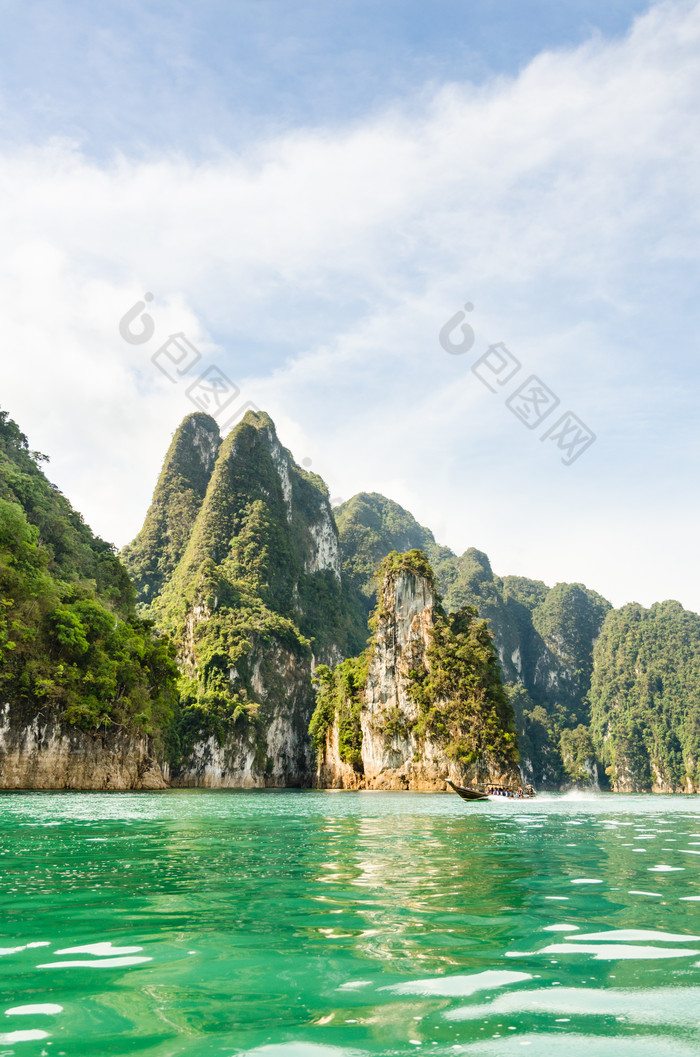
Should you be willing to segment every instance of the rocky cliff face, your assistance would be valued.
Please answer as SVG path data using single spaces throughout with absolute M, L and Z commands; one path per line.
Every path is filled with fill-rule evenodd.
M 248 722 L 221 729 L 219 736 L 200 734 L 171 771 L 170 784 L 179 787 L 219 787 L 244 788 L 309 786 L 312 782 L 313 768 L 308 726 L 314 703 L 309 659 L 269 642 L 255 641 L 251 650 L 252 686 L 259 708 Z
M 444 790 L 446 777 L 465 785 L 495 782 L 515 787 L 520 784 L 513 734 L 505 752 L 483 750 L 483 726 L 494 721 L 503 734 L 511 714 L 506 704 L 499 713 L 498 701 L 481 696 L 478 703 L 458 700 L 439 693 L 457 685 L 468 672 L 459 672 L 451 685 L 437 669 L 442 662 L 435 653 L 436 637 L 446 639 L 449 625 L 437 601 L 431 573 L 410 560 L 384 574 L 374 636 L 367 659 L 366 680 L 355 705 L 359 721 L 359 732 L 354 755 L 343 751 L 342 734 L 348 719 L 338 710 L 326 716 L 325 738 L 319 755 L 316 785 L 347 788 Z M 455 663 L 453 654 L 445 665 Z M 490 654 L 494 669 L 496 655 Z
M 317 783 L 323 786 L 436 789 L 445 773 L 462 782 L 515 780 L 508 705 L 483 624 L 462 609 L 474 605 L 491 626 L 503 678 L 517 722 L 522 768 L 528 780 L 548 788 L 609 783 L 617 791 L 694 792 L 700 788 L 700 618 L 673 602 L 617 610 L 581 584 L 548 585 L 524 577 L 494 575 L 485 553 L 471 548 L 459 557 L 443 546 L 405 510 L 378 494 L 356 496 L 337 511 L 337 530 L 323 481 L 295 464 L 266 415 L 250 413 L 222 443 L 215 420 L 198 413 L 188 417 L 174 435 L 143 529 L 122 555 L 149 615 L 177 646 L 180 676 L 177 695 L 171 646 L 135 610 L 133 585 L 109 544 L 97 539 L 46 477 L 19 428 L 0 411 L 0 788 L 160 788 L 164 784 L 254 786 Z M 374 572 L 389 550 L 425 550 L 434 570 L 399 563 L 381 589 L 373 649 L 364 655 L 367 613 L 376 599 Z M 322 753 L 317 771 L 307 730 L 315 699 L 311 681 L 315 669 L 322 686 L 312 725 Z M 168 766 L 158 758 L 145 729 L 174 747 Z M 469 679 L 460 684 L 460 665 L 466 656 Z
M 437 544 L 431 532 L 417 523 L 410 513 L 381 495 L 361 493 L 336 509 L 344 574 L 369 607 L 374 600 L 375 583 L 372 578 L 382 558 L 391 549 L 421 548 L 428 555 L 448 612 L 471 604 L 490 623 L 504 681 L 508 686 L 516 713 L 523 770 L 528 780 L 541 787 L 558 788 L 575 784 L 595 788 L 596 774 L 592 757 L 587 771 L 579 754 L 574 757 L 561 738 L 589 721 L 588 694 L 591 679 L 593 647 L 610 604 L 581 584 L 558 584 L 552 589 L 544 583 L 517 576 L 499 577 L 493 573 L 487 555 L 472 547 L 459 556 Z
M 92 735 L 60 724 L 56 719 L 35 717 L 29 722 L 13 714 L 11 706 L 7 703 L 0 707 L 0 789 L 84 789 L 97 790 L 162 789 L 167 787 L 167 769 L 154 752 L 152 739 L 123 732 L 102 735 Z
M 193 489 L 188 486 L 183 504 L 170 488 L 170 503 L 185 513 L 175 529 L 186 540 L 177 561 L 151 604 L 152 617 L 175 641 L 183 676 L 180 687 L 181 707 L 175 724 L 179 749 L 170 775 L 175 785 L 251 786 L 308 784 L 312 775 L 308 726 L 314 703 L 311 675 L 315 662 L 335 663 L 348 652 L 346 598 L 342 581 L 338 539 L 325 486 L 320 478 L 301 469 L 280 442 L 269 416 L 250 412 L 217 448 L 204 493 L 192 518 Z M 215 449 L 195 443 L 197 430 L 188 427 L 195 415 L 180 429 L 179 465 L 200 466 L 199 481 L 205 478 L 200 456 Z M 144 547 L 145 529 L 128 553 L 140 548 L 145 568 L 167 569 L 171 552 L 156 535 L 152 548 Z
M 426 578 L 403 572 L 385 584 L 382 611 L 375 635 L 361 717 L 362 741 L 362 760 L 366 786 L 373 788 L 412 788 L 417 789 L 444 788 L 444 777 L 460 782 L 452 761 L 447 758 L 444 751 L 427 738 L 420 744 L 413 731 L 419 716 L 419 707 L 408 694 L 409 673 L 422 659 L 430 644 L 433 627 L 434 594 Z

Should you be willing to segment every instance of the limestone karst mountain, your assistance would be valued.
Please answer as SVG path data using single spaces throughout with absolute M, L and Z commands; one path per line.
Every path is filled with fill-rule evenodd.
M 452 626 L 459 608 L 473 605 L 491 629 L 505 689 L 514 711 L 523 776 L 541 787 L 605 784 L 620 790 L 693 791 L 700 786 L 700 617 L 669 601 L 646 610 L 634 604 L 616 610 L 584 584 L 546 584 L 520 576 L 496 576 L 486 555 L 473 547 L 457 557 L 399 505 L 378 494 L 356 495 L 333 514 L 323 480 L 300 468 L 280 442 L 268 415 L 251 413 L 222 441 L 214 420 L 197 412 L 175 432 L 142 530 L 122 555 L 139 593 L 140 612 L 135 609 L 134 587 L 110 544 L 96 538 L 68 502 L 48 481 L 19 428 L 3 412 L 0 416 L 0 787 L 137 788 L 179 784 L 252 785 L 308 784 L 319 779 L 308 726 L 318 699 L 312 680 L 317 671 L 321 702 L 334 698 L 338 719 L 329 725 L 322 774 L 332 783 L 434 787 L 438 769 L 487 758 L 476 728 L 428 738 L 424 721 L 432 705 L 456 698 L 447 688 L 452 639 L 476 634 L 474 619 Z M 395 596 L 396 613 L 375 590 L 374 573 L 389 552 L 417 549 L 424 551 L 435 573 L 430 604 L 423 588 Z M 442 628 L 445 669 L 429 664 L 429 626 Z M 368 613 L 379 600 L 378 624 L 387 633 L 366 653 Z M 426 663 L 406 668 L 414 645 Z M 415 619 L 418 638 L 401 638 Z
M 250 411 L 219 446 L 213 421 L 194 414 L 182 424 L 171 446 L 144 530 L 124 553 L 157 625 L 173 637 L 181 666 L 180 706 L 173 734 L 173 781 L 182 784 L 252 785 L 308 783 L 311 765 L 308 726 L 315 699 L 310 677 L 315 662 L 337 662 L 354 648 L 350 598 L 343 585 L 337 535 L 325 486 L 319 477 L 300 468 L 279 441 L 269 416 Z M 153 595 L 151 586 L 162 571 L 162 587 Z
M 521 749 L 521 765 L 528 780 L 555 788 L 569 781 L 597 781 L 592 746 L 580 733 L 573 739 L 573 732 L 589 723 L 588 693 L 592 669 L 593 645 L 610 604 L 595 592 L 579 584 L 559 584 L 551 589 L 544 583 L 517 576 L 498 577 L 493 572 L 487 555 L 472 547 L 460 556 L 437 544 L 431 532 L 418 524 L 411 514 L 392 501 L 375 493 L 357 495 L 335 510 L 345 574 L 366 601 L 368 611 L 375 601 L 373 576 L 387 549 L 423 548 L 435 571 L 436 581 L 447 611 L 470 605 L 476 607 L 481 617 L 487 619 L 494 637 L 503 676 L 515 710 Z
M 470 606 L 447 615 L 438 599 L 432 570 L 422 551 L 412 550 L 404 554 L 393 552 L 381 563 L 378 586 L 379 603 L 373 621 L 373 635 L 364 657 L 340 664 L 333 673 L 327 667 L 317 670 L 320 692 L 311 727 L 317 754 L 317 783 L 322 786 L 353 788 L 443 790 L 445 776 L 465 786 L 493 782 L 516 787 L 521 784 L 513 711 L 502 685 L 495 649 L 487 627 Z
M 700 616 L 683 608 L 677 601 L 653 604 L 648 610 L 633 602 L 608 614 L 593 652 L 593 671 L 590 694 L 591 737 L 598 757 L 609 771 L 612 788 L 622 792 L 700 792 Z

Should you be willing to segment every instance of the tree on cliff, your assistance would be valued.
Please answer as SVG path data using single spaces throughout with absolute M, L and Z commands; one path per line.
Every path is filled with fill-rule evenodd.
M 400 578 L 412 585 L 413 594 L 419 594 L 419 584 L 427 594 L 428 647 L 420 635 L 407 645 L 408 670 L 401 672 L 391 666 L 402 683 L 393 699 L 400 700 L 405 690 L 410 707 L 384 706 L 378 721 L 385 739 L 394 740 L 419 760 L 425 743 L 429 741 L 448 759 L 465 767 L 488 759 L 490 767 L 517 774 L 517 746 L 513 711 L 502 682 L 498 660 L 490 631 L 471 606 L 446 615 L 436 588 L 435 574 L 424 552 L 416 548 L 404 553 L 393 551 L 382 560 L 377 575 L 377 607 L 369 623 L 374 635 L 363 655 L 317 672 L 318 689 L 317 704 L 310 728 L 320 763 L 324 754 L 330 729 L 337 724 L 340 761 L 352 764 L 356 771 L 362 769 L 362 737 L 361 714 L 365 692 L 380 645 L 390 649 L 396 640 L 396 587 Z

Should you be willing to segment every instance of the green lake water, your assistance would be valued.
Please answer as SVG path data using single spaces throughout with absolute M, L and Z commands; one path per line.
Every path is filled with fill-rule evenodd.
M 530 1055 L 537 1057 L 678 1057 L 700 1053 L 700 798 L 546 795 L 530 803 L 501 802 L 466 805 L 454 795 L 184 790 L 139 794 L 0 793 L 0 1057 L 141 1055 L 159 1057 L 255 1054 L 264 1057 L 360 1057 L 364 1055 Z

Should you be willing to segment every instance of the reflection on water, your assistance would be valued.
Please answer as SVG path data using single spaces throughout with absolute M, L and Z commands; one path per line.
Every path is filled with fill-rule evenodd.
M 0 1055 L 141 1055 L 159 1057 L 253 1054 L 286 1057 L 345 1057 L 349 1055 L 464 1054 L 556 1053 L 589 1057 L 700 1054 L 700 907 L 699 877 L 700 803 L 689 797 L 549 796 L 533 802 L 466 805 L 455 797 L 414 794 L 206 791 L 184 790 L 158 794 L 0 794 L 0 885 L 3 913 L 0 929 Z

